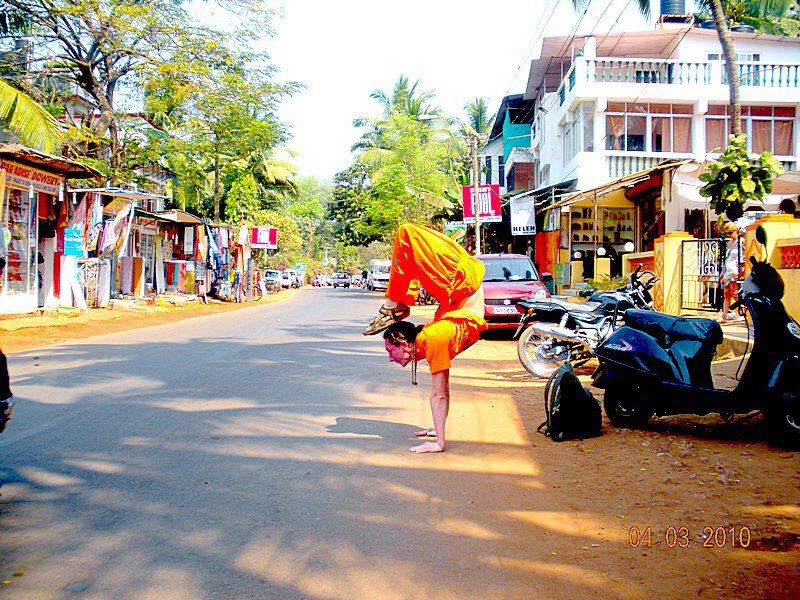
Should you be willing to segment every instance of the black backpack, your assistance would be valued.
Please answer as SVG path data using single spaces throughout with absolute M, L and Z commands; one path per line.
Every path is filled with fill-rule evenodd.
M 541 432 L 544 428 L 544 434 L 557 442 L 572 439 L 582 439 L 602 434 L 602 420 L 600 402 L 594 398 L 590 391 L 583 387 L 574 372 L 570 363 L 566 362 L 551 375 L 545 387 L 545 408 L 547 419 L 536 430 Z

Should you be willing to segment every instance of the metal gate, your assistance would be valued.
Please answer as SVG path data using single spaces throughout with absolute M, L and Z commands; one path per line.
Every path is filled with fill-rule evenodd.
M 726 249 L 726 242 L 722 239 L 695 239 L 683 241 L 681 245 L 681 309 L 716 311 L 721 309 L 723 300 L 723 289 L 721 281 Z

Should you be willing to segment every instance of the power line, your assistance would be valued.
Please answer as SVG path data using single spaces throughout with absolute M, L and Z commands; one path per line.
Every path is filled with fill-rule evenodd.
M 570 44 L 574 41 L 577 31 L 588 12 L 591 2 L 588 1 L 582 13 L 574 25 L 570 33 L 567 37 L 568 38 L 557 53 L 560 60 L 562 59 L 562 54 Z M 523 122 L 530 116 L 533 111 L 535 106 L 535 102 L 532 102 L 530 106 L 526 109 L 526 113 L 522 115 L 521 119 Z M 592 29 L 591 35 L 599 24 L 599 22 L 606 13 L 611 4 L 610 1 Z M 551 56 L 545 71 L 545 77 L 552 61 L 552 57 Z
M 548 17 L 540 21 L 540 27 L 538 33 L 533 38 L 527 49 L 525 54 L 521 62 L 518 66 L 512 77 L 506 90 L 501 99 L 501 105 L 502 103 L 502 99 L 509 95 L 509 93 L 514 82 L 521 69 L 527 64 L 529 64 L 530 56 L 544 33 L 546 27 L 558 7 L 560 0 L 548 0 L 548 3 L 542 12 L 542 14 L 546 13 L 548 7 L 551 2 L 553 3 L 553 7 Z

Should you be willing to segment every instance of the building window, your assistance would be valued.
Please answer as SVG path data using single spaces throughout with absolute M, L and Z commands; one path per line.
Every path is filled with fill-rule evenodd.
M 594 138 L 594 103 L 586 102 L 581 105 L 582 110 L 583 128 L 583 143 L 582 148 L 584 152 L 593 152 L 594 148 L 593 144 Z
M 691 152 L 692 143 L 691 134 L 691 119 L 692 109 L 691 105 L 632 103 L 615 103 L 609 102 L 606 111 L 606 149 L 634 152 L 664 152 L 687 153 Z
M 498 156 L 498 182 L 501 187 L 506 187 L 505 174 L 504 156 L 500 155 L 502 156 Z
M 742 106 L 742 130 L 747 136 L 747 147 L 748 151 L 759 154 L 765 150 L 780 156 L 793 156 L 793 130 L 795 111 L 794 107 Z M 706 151 L 711 152 L 717 148 L 724 148 L 727 144 L 727 136 L 730 129 L 730 107 L 726 105 L 711 105 L 705 118 L 706 144 Z
M 492 156 L 485 156 L 485 183 L 491 186 L 492 182 Z

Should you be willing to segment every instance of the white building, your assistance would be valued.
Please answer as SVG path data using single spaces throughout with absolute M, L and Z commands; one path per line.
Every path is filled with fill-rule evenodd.
M 558 262 L 575 251 L 593 252 L 599 244 L 609 244 L 619 250 L 627 240 L 635 242 L 637 251 L 652 249 L 654 239 L 667 231 L 708 229 L 708 215 L 702 213 L 705 203 L 689 179 L 682 180 L 672 169 L 649 171 L 670 160 L 705 160 L 714 149 L 725 145 L 729 124 L 729 88 L 716 31 L 683 25 L 675 29 L 665 25 L 653 31 L 545 38 L 540 58 L 532 62 L 525 98 L 537 105 L 530 136 L 537 191 L 573 179 L 575 191 L 595 189 L 606 184 L 599 203 L 595 197 L 582 196 L 568 209 L 563 201 L 560 215 L 548 215 L 551 230 L 559 229 L 561 256 L 542 258 L 545 263 Z M 748 134 L 749 149 L 756 155 L 768 149 L 789 169 L 797 171 L 800 149 L 800 39 L 750 33 L 731 32 L 739 59 L 740 89 L 744 131 Z M 650 177 L 629 178 L 617 187 L 611 183 L 643 171 Z

